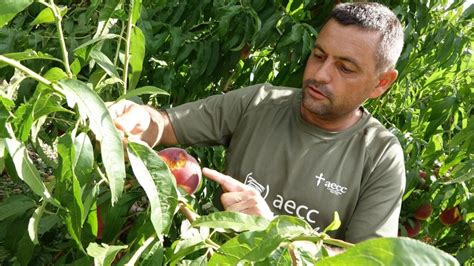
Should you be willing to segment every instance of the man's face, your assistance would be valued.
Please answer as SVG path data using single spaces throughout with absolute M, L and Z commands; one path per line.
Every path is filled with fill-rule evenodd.
M 366 99 L 376 97 L 373 92 L 379 82 L 376 67 L 376 51 L 380 36 L 378 32 L 368 32 L 353 26 L 345 26 L 338 23 L 334 20 L 330 20 L 321 30 L 312 53 L 308 59 L 304 73 L 303 96 L 302 112 L 321 119 L 343 119 L 351 116 Z

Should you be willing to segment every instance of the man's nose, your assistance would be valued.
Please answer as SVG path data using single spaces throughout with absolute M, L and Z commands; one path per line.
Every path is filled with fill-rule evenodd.
M 332 64 L 328 58 L 327 60 L 317 66 L 314 75 L 314 79 L 319 82 L 323 84 L 325 84 L 329 83 L 332 79 Z

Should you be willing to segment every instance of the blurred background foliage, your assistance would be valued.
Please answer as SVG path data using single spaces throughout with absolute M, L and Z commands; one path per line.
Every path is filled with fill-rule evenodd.
M 473 190 L 473 177 L 474 121 L 472 117 L 473 93 L 473 5 L 461 0 L 434 0 L 430 1 L 395 0 L 379 1 L 393 9 L 405 26 L 405 46 L 397 66 L 399 78 L 388 94 L 379 99 L 367 102 L 367 109 L 398 137 L 405 151 L 407 174 L 407 182 L 399 233 L 406 236 L 408 227 L 420 222 L 420 230 L 411 236 L 449 252 L 464 262 L 473 256 L 474 207 Z M 140 42 L 145 41 L 141 65 L 132 66 L 133 77 L 129 78 L 128 90 L 151 85 L 167 91 L 169 95 L 143 95 L 134 99 L 161 108 L 165 108 L 257 83 L 267 82 L 277 85 L 301 87 L 303 70 L 315 38 L 333 6 L 341 1 L 321 0 L 182 0 L 177 1 L 157 0 L 142 0 L 140 16 L 135 23 L 142 32 L 132 39 L 132 49 L 140 56 Z M 72 70 L 79 80 L 90 82 L 104 101 L 114 100 L 125 93 L 126 87 L 102 66 L 90 59 L 92 47 L 107 56 L 119 72 L 123 72 L 125 40 L 112 37 L 126 33 L 130 9 L 128 0 L 62 0 L 55 3 L 66 8 L 62 24 Z M 54 60 L 42 60 L 46 54 L 59 59 L 62 55 L 55 25 L 38 17 L 44 6 L 35 2 L 13 18 L 7 25 L 0 29 L 0 55 L 29 51 L 31 56 L 24 58 L 23 64 L 41 74 L 62 64 Z M 28 101 L 35 92 L 36 82 L 24 79 L 24 75 L 0 64 L 0 79 L 11 84 L 18 81 L 19 88 L 14 97 L 16 106 Z M 190 149 L 194 155 L 198 155 L 203 165 L 223 170 L 226 151 L 221 147 Z M 437 217 L 449 207 L 457 207 L 463 219 L 447 227 Z M 58 116 L 46 131 L 55 134 L 70 126 L 71 122 Z M 415 213 L 422 203 L 431 203 L 433 213 L 425 220 L 415 219 Z

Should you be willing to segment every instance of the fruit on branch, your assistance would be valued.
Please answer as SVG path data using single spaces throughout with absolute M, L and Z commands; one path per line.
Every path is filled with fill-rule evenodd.
M 423 170 L 419 170 L 419 177 L 425 180 L 425 182 L 428 178 L 426 172 Z
M 433 211 L 433 208 L 431 204 L 429 203 L 425 203 L 421 205 L 418 208 L 415 212 L 415 218 L 419 220 L 424 220 L 428 219 L 431 215 Z
M 202 176 L 201 168 L 195 158 L 188 154 L 185 150 L 180 148 L 173 147 L 164 149 L 158 152 L 158 154 L 161 158 L 167 165 L 176 179 L 177 185 L 183 189 L 189 194 L 193 194 L 197 191 L 201 184 Z
M 442 211 L 439 217 L 441 223 L 447 226 L 453 225 L 454 224 L 462 220 L 462 216 L 461 215 L 458 207 L 456 206 L 454 207 L 448 208 Z
M 421 228 L 421 224 L 419 220 L 415 219 L 414 218 L 413 223 L 406 222 L 402 224 L 405 228 L 407 232 L 407 236 L 410 237 L 415 237 L 420 232 Z

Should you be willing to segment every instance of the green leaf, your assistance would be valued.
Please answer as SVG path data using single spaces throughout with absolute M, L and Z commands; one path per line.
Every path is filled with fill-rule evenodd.
M 2 221 L 8 218 L 18 215 L 23 214 L 29 210 L 35 207 L 36 207 L 35 201 L 32 199 L 26 196 L 22 195 L 15 195 L 10 197 L 5 200 L 5 201 L 0 203 L 0 221 Z
M 43 9 L 31 23 L 31 25 L 46 24 L 55 22 L 55 18 L 52 10 L 48 7 L 47 7 Z M 61 6 L 63 7 L 59 7 L 58 6 L 61 17 L 62 17 L 67 13 L 68 9 L 66 6 Z
M 60 98 L 49 90 L 38 89 L 28 102 L 20 106 L 15 113 L 15 118 L 13 121 L 18 137 L 21 142 L 26 142 L 29 136 L 32 129 L 33 125 L 37 120 L 54 112 L 71 112 L 63 107 L 62 108 Z
M 269 231 L 282 236 L 291 238 L 296 236 L 308 234 L 312 234 L 314 231 L 312 227 L 305 221 L 297 217 L 293 216 L 283 215 L 279 215 L 272 220 L 267 229 Z
M 174 265 L 178 262 L 182 261 L 184 257 L 202 249 L 208 248 L 208 244 L 204 243 L 204 241 L 200 241 L 196 243 L 195 241 L 192 245 L 186 245 L 177 251 L 175 249 L 167 264 Z M 184 241 L 187 241 L 185 240 L 181 240 L 180 243 Z
M 42 205 L 38 206 L 33 213 L 33 214 L 29 221 L 28 226 L 28 233 L 31 240 L 35 245 L 39 244 L 38 238 L 38 234 L 39 224 L 44 212 L 47 202 L 43 201 Z
M 6 125 L 7 121 L 10 119 L 11 115 L 11 108 L 15 106 L 15 103 L 11 100 L 0 95 L 0 125 Z M 7 133 L 6 127 L 0 127 L 0 138 L 6 138 L 11 137 L 8 132 Z M 3 155 L 3 154 L 4 153 L 0 154 Z
M 25 145 L 16 140 L 7 138 L 3 140 L 13 161 L 15 168 L 16 172 L 21 180 L 23 180 L 31 189 L 34 193 L 48 200 L 53 200 L 50 193 L 42 181 L 42 180 L 38 171 L 29 157 Z
M 133 90 L 138 83 L 143 67 L 143 63 L 145 55 L 145 37 L 141 29 L 135 26 L 132 31 L 131 36 L 130 56 L 131 56 L 130 62 L 131 66 L 131 72 L 129 76 L 129 90 Z M 134 0 L 137 2 L 139 0 Z
M 150 247 L 149 247 L 147 251 L 143 257 L 141 262 L 140 265 L 143 266 L 163 265 L 164 255 L 164 250 L 162 241 L 156 240 L 154 244 Z
M 91 179 L 91 174 L 93 170 L 94 164 L 94 158 L 93 147 L 91 142 L 87 134 L 82 131 L 74 140 L 75 157 L 74 158 L 74 173 L 76 174 L 81 186 L 89 183 Z
M 142 0 L 132 0 L 132 23 L 134 26 L 140 17 L 141 10 L 142 4 Z
M 127 93 L 119 97 L 116 101 L 118 101 L 124 99 L 128 99 L 137 96 L 145 94 L 158 95 L 156 94 L 163 95 L 168 95 L 170 94 L 166 91 L 157 87 L 153 86 L 145 86 L 127 92 Z
M 325 233 L 329 231 L 334 231 L 340 228 L 341 222 L 338 213 L 336 212 L 338 211 L 334 212 L 334 217 L 332 222 L 324 229 L 323 233 Z
M 167 234 L 170 228 L 172 220 L 177 208 L 178 200 L 177 190 L 174 178 L 166 165 L 157 154 L 154 150 L 147 146 L 138 143 L 130 142 L 128 145 L 128 155 L 133 172 L 141 186 L 145 191 L 150 203 L 151 211 L 150 218 L 157 235 Z
M 284 238 L 279 235 L 272 234 L 265 231 L 248 231 L 238 235 L 221 246 L 211 258 L 209 261 L 209 265 L 220 265 L 224 264 L 229 265 L 235 265 L 243 260 L 254 261 L 264 260 L 268 256 L 284 241 Z
M 92 257 L 94 258 L 94 265 L 100 266 L 107 265 L 111 265 L 114 260 L 116 255 L 122 250 L 127 248 L 129 246 L 125 245 L 122 245 L 110 246 L 104 243 L 100 245 L 96 243 L 90 243 L 88 247 L 87 248 L 87 254 Z
M 74 165 L 75 151 L 71 133 L 68 132 L 59 138 L 57 147 L 59 158 L 59 163 L 56 176 L 55 196 L 67 210 L 67 211 L 60 213 L 64 216 L 67 228 L 69 233 L 81 250 L 83 249 L 81 241 L 82 223 L 84 212 L 81 193 L 81 187 L 74 173 Z
M 41 52 L 37 52 L 31 49 L 29 49 L 22 52 L 20 52 L 4 54 L 4 56 L 17 61 L 20 62 L 20 61 L 37 59 L 50 60 L 63 63 L 62 62 L 62 61 L 48 54 Z M 1 63 L 0 61 L 0 68 L 4 68 L 2 67 L 8 66 L 8 64 L 2 61 Z
M 360 243 L 340 254 L 333 257 L 327 257 L 318 262 L 317 266 L 332 265 L 343 265 L 349 262 L 354 265 L 460 265 L 455 258 L 441 250 L 417 240 L 403 237 L 398 238 L 380 238 L 368 240 Z
M 218 212 L 212 213 L 208 215 L 197 218 L 192 224 L 194 227 L 199 226 L 214 228 L 231 229 L 238 232 L 250 230 L 262 230 L 266 229 L 269 224 L 268 220 L 262 217 L 253 215 L 249 215 L 238 212 L 222 211 L 224 212 Z
M 112 34 L 108 33 L 110 34 L 105 34 L 98 37 L 85 42 L 80 45 L 74 49 L 74 53 L 78 52 L 82 49 L 87 47 L 98 42 L 109 39 L 120 38 L 121 36 L 116 34 Z
M 122 194 L 125 176 L 124 154 L 122 141 L 115 127 L 111 117 L 104 103 L 92 89 L 84 83 L 80 81 L 71 79 L 58 82 L 61 88 L 63 93 L 66 96 L 69 107 L 73 107 L 77 104 L 79 109 L 79 113 L 83 119 L 89 119 L 89 125 L 96 137 L 100 141 L 101 151 L 101 155 L 108 179 L 112 195 L 111 199 L 113 205 Z
M 3 0 L 2 3 L 2 7 L 0 10 L 0 28 L 2 27 L 12 19 L 16 16 L 16 14 L 27 8 L 29 5 L 33 3 L 33 0 Z
M 95 49 L 90 52 L 90 57 L 95 60 L 100 67 L 110 76 L 112 77 L 119 78 L 119 75 L 112 61 L 103 53 Z

